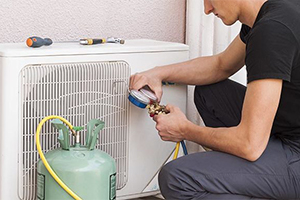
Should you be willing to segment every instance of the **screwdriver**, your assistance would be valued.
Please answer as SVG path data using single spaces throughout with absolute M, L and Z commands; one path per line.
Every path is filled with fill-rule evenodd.
M 104 43 L 107 41 L 104 39 L 96 39 L 88 38 L 86 39 L 80 39 L 80 44 L 85 45 L 100 44 Z
M 34 47 L 34 48 L 43 46 L 44 45 L 48 46 L 52 44 L 53 43 L 51 39 L 49 38 L 43 38 L 45 39 L 35 36 L 31 37 L 29 37 L 26 41 L 27 46 L 30 47 Z
M 125 40 L 120 38 L 110 37 L 106 38 L 108 39 L 101 38 L 103 39 L 94 39 L 90 38 L 84 39 L 80 39 L 80 44 L 85 45 L 101 44 L 104 43 L 111 43 L 124 44 L 125 42 Z

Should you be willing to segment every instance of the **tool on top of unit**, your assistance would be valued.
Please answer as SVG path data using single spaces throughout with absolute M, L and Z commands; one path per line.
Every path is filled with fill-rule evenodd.
M 80 39 L 79 43 L 83 45 L 90 45 L 97 44 L 101 44 L 106 42 L 106 39 L 102 38 L 98 39 L 87 38 L 85 39 Z
M 130 89 L 128 98 L 131 103 L 140 108 L 147 108 L 150 115 L 150 117 L 154 117 L 156 115 L 163 114 L 167 114 L 170 112 L 166 109 L 166 105 L 161 105 L 157 102 L 157 98 L 155 95 L 148 86 L 145 86 L 139 90 L 131 90 Z M 186 146 L 183 140 L 182 142 L 177 142 L 174 154 L 173 159 L 176 159 L 178 155 L 180 144 L 182 145 L 183 151 L 186 156 L 188 154 Z
M 125 42 L 125 40 L 120 38 L 112 37 L 108 37 L 106 42 L 109 43 L 124 44 Z
M 44 45 L 47 46 L 51 45 L 53 43 L 51 39 L 49 38 L 43 38 L 35 36 L 31 36 L 33 37 L 29 37 L 26 41 L 26 43 L 28 47 L 32 47 L 34 48 L 44 46 Z
M 79 44 L 84 45 L 90 45 L 107 43 L 124 44 L 125 42 L 125 40 L 120 38 L 112 37 L 108 37 L 107 39 L 103 38 L 87 38 L 81 39 L 79 40 Z M 48 46 L 52 44 L 54 42 L 49 38 L 43 38 L 35 36 L 31 36 L 33 37 L 29 37 L 26 41 L 27 46 L 35 48 L 43 46 Z M 65 42 L 78 42 L 76 41 L 62 41 Z
M 108 37 L 107 39 L 101 38 L 103 39 L 91 39 L 93 38 L 80 39 L 80 44 L 85 45 L 99 44 L 106 43 L 124 44 L 125 42 L 125 40 L 120 38 L 112 37 Z

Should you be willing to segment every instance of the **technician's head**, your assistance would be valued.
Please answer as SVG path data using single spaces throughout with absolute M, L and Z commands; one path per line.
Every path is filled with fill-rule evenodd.
M 204 10 L 206 14 L 208 14 L 212 13 L 218 17 L 222 20 L 224 24 L 228 25 L 232 25 L 233 24 L 238 20 L 244 24 L 248 24 L 251 28 L 263 3 L 267 1 L 268 0 L 204 0 Z
M 224 24 L 229 25 L 231 25 L 234 24 L 239 18 L 240 9 L 239 11 L 239 5 L 241 2 L 246 0 L 204 0 L 204 11 L 207 15 L 211 13 L 218 17 L 222 20 Z

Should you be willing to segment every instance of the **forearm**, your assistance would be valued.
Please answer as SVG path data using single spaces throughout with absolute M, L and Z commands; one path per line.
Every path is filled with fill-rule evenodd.
M 253 150 L 249 140 L 247 140 L 247 134 L 244 129 L 240 126 L 225 128 L 214 128 L 198 126 L 190 122 L 184 134 L 184 138 L 187 140 L 192 141 L 199 144 L 214 150 L 223 152 L 231 154 L 249 160 L 254 161 L 257 157 L 254 150 Z
M 227 78 L 231 75 L 225 72 L 227 71 L 222 70 L 219 60 L 217 55 L 215 56 L 201 57 L 184 62 L 180 63 L 163 66 L 158 67 L 154 68 L 154 69 L 160 77 L 164 81 L 180 83 L 192 85 L 203 85 L 218 82 Z
M 155 68 L 159 73 L 161 79 L 166 81 L 173 82 L 177 82 L 186 84 L 197 85 L 204 85 L 218 82 L 227 78 L 236 72 L 244 65 L 245 53 L 245 44 L 241 40 L 239 36 L 237 36 L 225 51 L 216 55 L 204 57 L 200 57 L 186 62 L 164 66 Z

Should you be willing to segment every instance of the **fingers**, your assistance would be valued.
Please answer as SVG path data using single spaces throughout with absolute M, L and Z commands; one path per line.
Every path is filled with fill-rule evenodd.
M 167 103 L 166 108 L 169 112 L 173 112 L 174 110 L 174 106 L 170 104 L 168 104 Z
M 163 118 L 166 117 L 166 115 L 165 117 L 162 113 L 162 115 L 155 115 L 154 114 L 153 119 L 156 123 L 156 124 L 155 128 L 159 131 L 162 131 L 163 129 L 163 125 L 161 124 L 165 124 L 163 122 Z
M 169 141 L 167 137 L 164 137 L 160 136 L 163 141 Z M 159 135 L 160 135 L 160 134 L 159 133 Z
M 131 89 L 134 82 L 135 76 L 136 75 L 132 75 L 130 76 L 129 85 L 129 89 Z
M 133 87 L 135 83 L 138 79 L 139 75 L 138 77 L 138 73 L 136 73 L 130 76 L 129 89 L 133 89 L 131 88 Z
M 145 77 L 137 73 L 133 75 L 130 78 L 130 82 L 129 89 L 132 90 L 138 90 L 142 88 L 143 87 L 148 84 L 148 83 Z
M 154 115 L 152 119 L 153 119 L 157 124 L 159 120 L 158 119 L 163 116 L 161 115 Z
M 153 120 L 157 123 L 156 124 L 155 128 L 157 129 L 158 133 L 162 140 L 167 141 L 179 142 L 179 141 L 183 140 L 182 131 L 182 129 L 179 122 L 186 120 L 184 119 L 186 118 L 182 117 L 186 115 L 182 114 L 179 108 L 175 106 L 171 105 L 167 105 L 166 109 L 170 110 L 170 114 L 165 114 L 157 115 L 153 116 Z
M 156 98 L 157 96 L 157 101 L 160 102 L 161 101 L 162 93 L 163 93 L 161 88 L 158 88 L 153 90 L 155 93 Z
M 171 104 L 167 104 L 166 107 L 167 110 L 171 113 L 178 111 L 180 111 L 180 108 L 177 107 Z
M 163 141 L 166 141 L 179 142 L 181 141 L 179 138 L 171 137 L 163 132 L 158 132 L 159 135 Z
M 161 80 L 157 79 L 157 77 L 153 76 L 152 77 L 150 72 L 150 74 L 146 74 L 145 72 L 140 72 L 142 73 L 137 73 L 131 76 L 129 82 L 129 89 L 132 90 L 139 90 L 145 86 L 147 85 L 152 91 L 154 93 L 158 100 L 158 102 L 160 102 L 162 94 L 162 89 Z
M 175 139 L 169 136 L 171 135 L 167 133 L 168 132 L 165 132 L 162 120 L 164 120 L 162 119 L 167 116 L 162 115 L 155 115 L 153 118 L 153 119 L 156 123 L 155 129 L 156 128 L 157 130 L 159 135 L 163 141 L 172 141 Z

